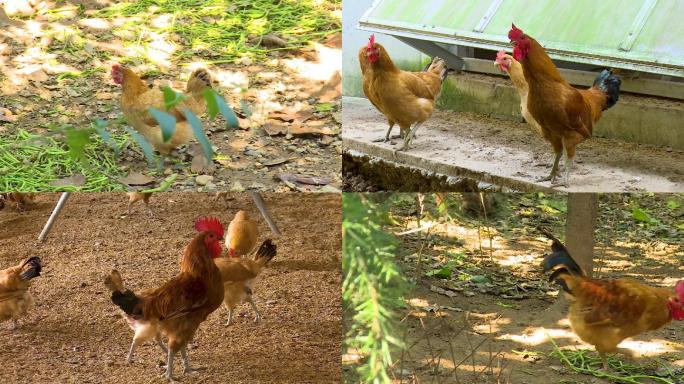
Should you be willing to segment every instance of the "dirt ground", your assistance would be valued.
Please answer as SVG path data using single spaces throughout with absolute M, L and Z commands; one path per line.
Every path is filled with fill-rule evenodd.
M 226 226 L 238 209 L 244 209 L 259 221 L 259 242 L 273 236 L 248 194 L 237 194 L 224 201 L 215 201 L 214 195 L 195 193 L 167 193 L 154 195 L 150 204 L 159 219 L 150 219 L 142 205 L 133 208 L 129 217 L 125 216 L 126 198 L 124 194 L 93 194 L 72 194 L 45 244 L 37 244 L 36 239 L 58 198 L 58 194 L 38 194 L 36 203 L 23 213 L 7 206 L 0 214 L 0 267 L 8 267 L 29 256 L 38 255 L 43 259 L 44 270 L 31 287 L 37 305 L 21 322 L 21 328 L 10 332 L 8 323 L 0 324 L 0 382 L 29 383 L 162 383 L 160 366 L 165 359 L 157 346 L 147 343 L 139 347 L 130 366 L 124 363 L 133 334 L 110 299 L 102 279 L 113 268 L 120 270 L 127 285 L 136 290 L 155 287 L 176 274 L 182 249 L 193 236 L 192 223 L 197 216 L 207 214 L 217 215 Z M 260 323 L 253 323 L 249 306 L 239 305 L 234 325 L 226 328 L 227 313 L 222 306 L 202 324 L 189 348 L 190 363 L 205 369 L 195 376 L 182 376 L 181 360 L 177 358 L 176 375 L 180 381 L 190 383 L 230 382 L 235 383 L 336 383 L 340 381 L 341 306 L 340 299 L 341 200 L 339 194 L 278 194 L 263 196 L 282 234 L 276 241 L 278 253 L 255 285 L 255 299 L 263 317 Z
M 356 151 L 407 166 L 456 177 L 467 177 L 515 190 L 528 191 L 547 190 L 551 187 L 549 182 L 536 182 L 536 178 L 549 175 L 554 154 L 548 143 L 535 135 L 525 123 L 496 119 L 477 114 L 438 110 L 417 133 L 410 150 L 405 152 L 396 152 L 400 144 L 399 139 L 386 143 L 374 143 L 373 140 L 383 136 L 387 128 L 386 120 L 366 99 L 345 97 L 343 101 L 343 138 L 345 151 Z M 611 139 L 594 137 L 579 145 L 572 170 L 570 188 L 560 187 L 555 189 L 572 192 L 632 192 L 641 191 L 664 192 L 677 192 L 683 189 L 682 165 L 684 161 L 684 152 L 657 148 L 647 145 L 629 143 Z M 346 175 L 345 189 L 359 185 Z M 360 182 L 359 189 L 364 190 L 365 184 Z
M 200 152 L 196 143 L 180 148 L 165 158 L 163 173 L 149 168 L 142 150 L 130 138 L 122 150 L 116 169 L 103 172 L 121 189 L 126 188 L 117 181 L 129 173 L 142 172 L 153 178 L 157 187 L 169 174 L 179 175 L 170 189 L 176 191 L 257 190 L 283 192 L 299 189 L 319 191 L 327 185 L 338 190 L 341 186 L 340 91 L 341 39 L 333 32 L 319 34 L 328 37 L 301 49 L 275 51 L 260 59 L 222 60 L 216 52 L 192 48 L 192 55 L 179 59 L 172 55 L 174 51 L 191 49 L 190 43 L 172 33 L 163 36 L 147 33 L 135 38 L 116 30 L 123 23 L 135 22 L 121 17 L 103 21 L 96 12 L 119 2 L 105 0 L 94 2 L 43 2 L 51 11 L 48 15 L 14 16 L 5 30 L 0 31 L 0 136 L 15 137 L 20 129 L 65 140 L 60 128 L 66 125 L 87 129 L 97 118 L 109 122 L 109 132 L 120 137 L 125 134 L 119 103 L 122 89 L 113 83 L 109 74 L 112 63 L 124 62 L 142 76 L 150 87 L 171 86 L 181 91 L 191 71 L 197 67 L 206 67 L 213 76 L 215 88 L 235 110 L 240 118 L 240 129 L 227 129 L 222 118 L 202 119 L 208 137 L 216 152 L 214 170 L 190 170 L 194 154 Z M 320 184 L 282 182 L 282 174 L 319 177 Z M 196 175 L 206 172 L 215 178 L 209 182 L 197 182 Z
M 405 352 L 397 354 L 392 372 L 396 383 L 503 383 L 526 384 L 566 383 L 592 383 L 605 384 L 617 382 L 573 372 L 552 353 L 554 348 L 547 338 L 552 337 L 561 349 L 586 349 L 589 357 L 598 358 L 592 346 L 582 343 L 570 329 L 566 319 L 567 307 L 557 299 L 558 287 L 548 283 L 539 265 L 549 250 L 550 242 L 535 233 L 531 223 L 525 227 L 511 223 L 511 217 L 528 217 L 521 208 L 514 211 L 504 211 L 503 216 L 492 219 L 492 248 L 485 228 L 478 237 L 478 227 L 472 222 L 456 220 L 450 226 L 441 221 L 431 229 L 428 235 L 416 233 L 401 237 L 398 258 L 407 278 L 416 285 L 406 297 L 407 309 L 400 314 L 405 331 L 402 335 L 407 347 Z M 599 221 L 600 234 L 595 248 L 600 277 L 636 279 L 652 286 L 673 286 L 676 281 L 683 278 L 681 234 L 669 240 L 660 237 L 640 238 L 649 231 L 636 223 L 625 228 L 619 209 L 600 210 Z M 684 322 L 672 322 L 659 330 L 649 332 L 623 342 L 621 346 L 632 350 L 642 356 L 631 361 L 623 356 L 615 356 L 620 360 L 643 368 L 645 373 L 661 372 L 663 364 L 673 369 L 675 377 L 684 377 Z M 425 272 L 443 266 L 450 254 L 463 252 L 465 263 L 456 267 L 451 279 L 425 277 Z M 415 209 L 400 209 L 404 213 L 393 217 L 402 222 L 402 226 L 392 226 L 390 231 L 397 233 L 416 228 Z M 545 215 L 534 220 L 562 235 L 562 221 Z M 474 284 L 458 277 L 478 275 L 487 281 L 483 284 Z M 345 367 L 345 376 L 354 377 L 350 367 Z M 620 198 L 614 197 L 612 203 L 615 208 Z M 422 225 L 435 221 L 426 217 Z

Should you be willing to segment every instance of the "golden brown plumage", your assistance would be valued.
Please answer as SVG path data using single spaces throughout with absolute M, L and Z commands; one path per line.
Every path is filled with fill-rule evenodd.
M 160 153 L 166 154 L 191 140 L 194 134 L 182 111 L 187 108 L 198 116 L 204 113 L 206 109 L 206 102 L 202 95 L 203 90 L 211 86 L 211 79 L 209 73 L 204 69 L 197 69 L 191 75 L 187 83 L 185 94 L 188 98 L 167 111 L 164 104 L 163 92 L 156 88 L 149 88 L 134 71 L 118 64 L 112 66 L 112 77 L 115 83 L 122 85 L 122 94 L 120 102 L 121 109 L 129 124 L 142 134 Z M 158 123 L 148 112 L 148 108 L 155 108 L 173 115 L 177 122 L 175 131 L 168 141 L 163 141 L 161 128 Z
M 554 162 L 550 175 L 538 181 L 551 180 L 552 184 L 569 185 L 569 174 L 577 145 L 592 135 L 594 125 L 601 116 L 602 111 L 611 107 L 618 101 L 620 84 L 620 78 L 605 70 L 598 75 L 592 87 L 587 90 L 580 90 L 573 87 L 563 78 L 543 48 L 537 41 L 514 26 L 508 34 L 514 45 L 513 57 L 521 63 L 528 88 L 527 109 L 542 129 L 542 135 L 553 147 L 555 154 Z M 561 183 L 556 183 L 558 165 L 562 152 L 565 156 L 565 174 Z
M 572 329 L 580 339 L 595 346 L 604 364 L 604 368 L 608 369 L 606 353 L 618 353 L 632 354 L 629 350 L 617 347 L 623 340 L 651 330 L 656 330 L 673 320 L 684 320 L 684 281 L 679 281 L 674 289 L 668 289 L 651 287 L 635 281 L 625 279 L 609 280 L 592 279 L 588 277 L 572 258 L 562 243 L 549 232 L 542 230 L 545 235 L 552 240 L 552 254 L 545 259 L 544 270 L 551 272 L 549 280 L 558 282 L 562 286 L 571 302 L 568 318 Z
M 250 253 L 254 248 L 256 244 L 258 236 L 258 230 L 256 221 L 252 220 L 246 212 L 241 210 L 236 213 L 234 218 L 230 223 L 228 227 L 225 244 L 228 250 L 228 255 L 231 257 L 241 257 Z
M 500 69 L 508 74 L 518 93 L 521 101 L 521 113 L 523 117 L 533 130 L 536 133 L 540 136 L 543 136 L 542 128 L 529 111 L 527 106 L 528 90 L 528 86 L 524 76 L 522 65 L 510 55 L 506 54 L 503 50 L 497 56 L 495 63 Z
M 0 322 L 8 320 L 12 320 L 12 329 L 16 329 L 18 325 L 18 319 L 25 314 L 34 305 L 34 300 L 29 290 L 32 279 L 40 275 L 41 268 L 40 258 L 36 257 L 32 257 L 15 266 L 0 271 Z
M 8 192 L 0 193 L 0 209 L 4 208 L 5 202 L 9 202 L 13 203 L 18 211 L 24 211 L 30 205 L 34 203 L 35 199 L 35 193 Z
M 395 124 L 399 125 L 404 142 L 400 150 L 408 149 L 411 139 L 418 127 L 428 119 L 432 114 L 441 89 L 441 85 L 447 74 L 446 62 L 436 56 L 426 70 L 422 72 L 414 72 L 402 71 L 395 66 L 384 47 L 378 43 L 374 43 L 374 35 L 367 46 L 362 47 L 359 51 L 358 57 L 363 78 L 363 89 L 366 96 L 377 109 L 386 116 L 389 126 L 386 137 L 377 141 L 389 141 L 392 128 Z
M 123 284 L 112 283 L 112 279 L 104 283 L 112 292 L 112 301 L 134 320 L 141 320 L 152 323 L 158 322 L 158 330 L 168 338 L 167 379 L 172 380 L 173 360 L 176 353 L 180 351 L 184 359 L 185 373 L 192 372 L 187 357 L 187 345 L 192 339 L 201 322 L 211 313 L 218 308 L 223 300 L 224 291 L 220 273 L 213 260 L 221 255 L 221 242 L 223 235 L 223 227 L 214 219 L 200 218 L 195 226 L 199 232 L 185 249 L 180 268 L 180 273 L 160 287 L 138 295 L 129 290 L 122 291 Z M 109 276 L 116 276 L 114 272 Z
M 255 322 L 260 321 L 261 316 L 252 298 L 253 288 L 256 279 L 267 264 L 276 254 L 276 247 L 270 239 L 264 241 L 256 253 L 253 259 L 247 258 L 218 258 L 213 260 L 220 271 L 222 280 L 224 283 L 224 306 L 228 311 L 228 320 L 226 324 L 228 326 L 232 324 L 232 317 L 233 311 L 236 305 L 244 302 L 249 302 L 255 314 Z
M 128 200 L 129 198 L 126 214 L 129 215 L 131 206 L 135 203 L 142 200 L 150 216 L 154 218 L 154 214 L 149 205 L 149 200 L 152 195 L 152 192 L 139 192 L 135 191 L 133 192 L 127 192 Z

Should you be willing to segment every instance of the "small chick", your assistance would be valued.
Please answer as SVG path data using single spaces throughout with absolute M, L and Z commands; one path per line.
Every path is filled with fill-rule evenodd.
M 154 218 L 155 216 L 149 205 L 149 200 L 153 192 L 126 192 L 129 199 L 127 210 L 125 214 L 129 215 L 131 206 L 135 203 L 142 200 L 150 216 Z

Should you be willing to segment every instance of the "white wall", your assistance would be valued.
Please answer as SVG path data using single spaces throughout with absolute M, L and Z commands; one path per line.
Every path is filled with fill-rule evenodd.
M 363 15 L 372 5 L 372 0 L 343 0 L 343 15 L 342 19 L 343 49 L 342 77 L 343 95 L 348 96 L 363 96 L 360 70 L 357 55 L 360 48 L 367 44 L 370 33 L 357 29 L 358 22 Z M 419 67 L 423 58 L 421 53 L 391 36 L 376 33 L 376 42 L 380 43 L 387 49 L 396 65 L 400 67 L 415 69 Z

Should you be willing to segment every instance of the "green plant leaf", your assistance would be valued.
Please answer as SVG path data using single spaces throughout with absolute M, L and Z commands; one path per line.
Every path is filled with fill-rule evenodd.
M 646 223 L 651 224 L 657 223 L 657 221 L 650 217 L 650 215 L 645 211 L 639 208 L 635 207 L 632 210 L 632 215 L 635 220 Z
M 185 116 L 201 146 L 205 157 L 207 159 L 211 162 L 213 158 L 213 151 L 212 146 L 208 138 L 203 130 L 202 123 L 196 115 L 192 113 L 189 109 L 185 108 L 183 112 Z
M 329 112 L 333 110 L 333 104 L 331 103 L 321 103 L 316 105 L 316 112 Z
M 203 95 L 207 103 L 207 107 L 210 119 L 214 119 L 218 112 L 223 116 L 226 121 L 228 127 L 233 128 L 239 127 L 239 121 L 234 111 L 229 107 L 224 98 L 213 89 L 208 88 L 203 91 Z
M 97 119 L 93 124 L 95 130 L 99 135 L 108 147 L 112 149 L 114 153 L 115 159 L 119 158 L 120 151 L 118 146 L 110 133 L 106 131 L 107 123 L 105 120 Z
M 175 132 L 176 128 L 176 118 L 172 115 L 161 111 L 155 108 L 149 108 L 148 110 L 149 112 L 159 124 L 162 131 L 162 138 L 164 142 L 169 141 Z
M 165 107 L 167 111 L 174 107 L 182 101 L 188 99 L 184 94 L 179 93 L 167 86 L 163 86 L 162 89 Z
M 444 266 L 444 267 L 438 269 L 434 269 L 426 272 L 425 275 L 428 276 L 432 276 L 445 279 L 451 278 L 452 274 L 452 268 L 448 266 Z
M 131 135 L 131 136 L 134 141 L 139 145 L 143 152 L 148 162 L 151 167 L 157 165 L 157 159 L 154 153 L 154 150 L 152 146 L 144 137 L 134 130 L 128 127 L 124 129 Z
M 90 135 L 93 131 L 93 129 L 77 129 L 72 127 L 68 127 L 64 129 L 66 137 L 66 143 L 69 149 L 70 157 L 83 163 L 86 163 L 85 148 L 86 146 L 91 143 Z
M 673 210 L 678 208 L 681 207 L 681 204 L 678 202 L 674 200 L 669 200 L 668 199 L 667 204 L 668 209 Z
M 167 190 L 175 181 L 178 176 L 178 174 L 174 173 L 167 177 L 158 187 L 151 189 L 142 190 L 141 192 L 146 193 L 154 193 L 163 192 Z

